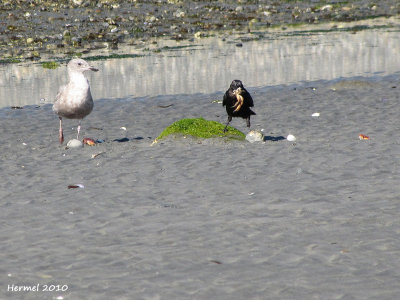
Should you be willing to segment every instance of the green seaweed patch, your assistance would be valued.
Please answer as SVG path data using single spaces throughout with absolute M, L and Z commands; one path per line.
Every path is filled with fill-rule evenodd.
M 193 50 L 190 48 L 194 48 L 193 49 L 197 47 L 199 47 L 200 46 L 192 45 L 180 45 L 176 46 L 165 46 L 161 47 L 161 50 L 170 51 L 175 51 L 183 49 L 188 49 Z
M 0 64 L 5 64 L 20 63 L 21 61 L 21 59 L 15 58 L 3 58 L 5 59 L 0 59 Z
M 228 125 L 226 132 L 223 132 L 225 125 L 215 121 L 206 120 L 202 118 L 194 118 L 192 119 L 182 119 L 173 123 L 169 126 L 157 137 L 156 141 L 164 138 L 170 135 L 180 136 L 184 136 L 189 135 L 196 138 L 212 138 L 225 137 L 230 139 L 239 140 L 245 140 L 245 134 L 238 130 Z
M 133 54 L 112 54 L 108 55 L 101 55 L 86 57 L 85 60 L 90 61 L 94 61 L 110 59 L 116 59 L 133 58 L 142 57 L 145 55 Z
M 43 68 L 50 69 L 55 69 L 59 67 L 60 65 L 60 63 L 53 61 L 50 61 L 46 62 L 42 62 L 41 64 Z
M 164 51 L 171 51 L 188 50 L 196 50 L 201 48 L 201 46 L 199 45 L 181 45 L 179 46 L 164 46 L 159 48 L 153 49 L 146 48 L 143 50 L 147 51 L 151 51 L 154 53 L 160 53 Z
M 365 30 L 378 29 L 386 29 L 393 28 L 389 25 L 378 25 L 374 26 L 366 25 L 358 25 L 350 27 L 340 28 L 339 28 L 335 26 L 329 29 L 321 29 L 303 30 L 299 30 L 286 32 L 283 36 L 306 36 L 312 34 L 326 33 L 335 32 L 356 32 Z M 287 27 L 291 26 L 290 24 L 286 24 Z

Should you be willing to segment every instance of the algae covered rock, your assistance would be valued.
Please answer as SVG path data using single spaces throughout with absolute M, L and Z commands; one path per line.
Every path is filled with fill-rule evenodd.
M 190 136 L 196 138 L 201 138 L 205 139 L 212 138 L 218 138 L 220 137 L 229 139 L 240 140 L 244 140 L 246 136 L 242 132 L 232 127 L 228 126 L 226 133 L 223 131 L 225 126 L 218 122 L 214 121 L 206 120 L 202 118 L 194 118 L 192 119 L 182 119 L 175 122 L 163 130 L 159 136 L 157 137 L 156 141 L 160 140 L 172 135 L 175 136 Z

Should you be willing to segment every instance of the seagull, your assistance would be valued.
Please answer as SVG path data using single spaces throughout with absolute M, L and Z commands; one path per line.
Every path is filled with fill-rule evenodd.
M 250 116 L 257 114 L 249 108 L 254 106 L 252 97 L 249 93 L 244 87 L 240 80 L 233 80 L 229 88 L 224 95 L 222 105 L 226 106 L 226 110 L 228 115 L 228 119 L 224 131 L 226 133 L 228 124 L 232 121 L 232 117 L 241 117 L 246 119 L 247 127 L 250 127 Z
M 91 66 L 83 59 L 72 59 L 67 66 L 69 81 L 67 85 L 60 87 L 59 91 L 56 97 L 56 100 L 53 106 L 53 110 L 59 117 L 60 122 L 59 137 L 60 144 L 64 143 L 64 138 L 62 126 L 62 118 L 64 117 L 70 119 L 79 119 L 77 130 L 77 138 L 79 141 L 80 126 L 82 119 L 92 111 L 94 105 L 90 90 L 88 79 L 84 75 L 84 71 L 97 71 L 99 70 Z

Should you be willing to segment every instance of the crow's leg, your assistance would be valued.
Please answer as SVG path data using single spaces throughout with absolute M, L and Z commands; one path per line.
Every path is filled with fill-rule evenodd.
M 249 115 L 246 119 L 247 128 L 248 127 L 250 127 L 250 117 Z
M 228 116 L 228 119 L 225 127 L 223 131 L 226 132 L 227 131 L 227 127 L 232 120 L 232 117 L 230 116 Z

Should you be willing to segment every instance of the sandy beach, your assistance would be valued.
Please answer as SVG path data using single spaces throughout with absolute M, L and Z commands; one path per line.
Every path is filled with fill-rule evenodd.
M 105 140 L 101 144 L 76 150 L 58 144 L 58 120 L 51 110 L 51 105 L 29 106 L 14 110 L 8 107 L 0 110 L 1 121 L 0 166 L 2 177 L 0 185 L 0 240 L 0 299 L 396 299 L 400 293 L 399 194 L 400 171 L 397 156 L 400 150 L 398 127 L 400 85 L 397 75 L 382 77 L 310 82 L 302 84 L 248 89 L 254 98 L 256 115 L 252 120 L 252 129 L 264 130 L 265 142 L 256 143 L 216 140 L 170 139 L 151 146 L 152 142 L 166 126 L 183 117 L 200 117 L 221 122 L 226 122 L 226 114 L 220 103 L 213 103 L 214 99 L 222 99 L 223 93 L 146 97 L 114 100 L 98 99 L 93 112 L 82 123 L 82 136 Z M 74 138 L 76 122 L 65 120 L 65 141 Z M 247 133 L 244 120 L 234 119 L 231 125 Z M 283 139 L 290 133 L 297 137 L 295 144 Z M 18 286 L 32 288 L 30 292 L 14 291 Z M 368 135 L 370 140 L 359 140 L 359 134 Z M 83 188 L 68 189 L 73 184 L 81 184 Z M 320 117 L 310 116 L 319 111 Z M 40 291 L 31 291 L 36 285 Z

